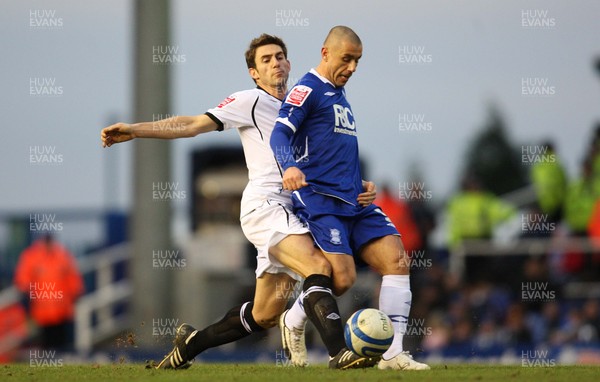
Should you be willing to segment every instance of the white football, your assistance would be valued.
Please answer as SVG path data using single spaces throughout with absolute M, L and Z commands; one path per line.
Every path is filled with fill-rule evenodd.
M 347 321 L 345 325 L 344 334 L 346 344 L 350 350 L 359 355 L 368 357 L 382 355 L 391 346 L 394 336 L 394 331 L 391 320 L 384 312 L 372 308 L 357 310 Z

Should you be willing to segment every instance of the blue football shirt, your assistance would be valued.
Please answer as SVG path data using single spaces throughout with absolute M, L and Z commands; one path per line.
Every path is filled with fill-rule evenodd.
M 339 198 L 353 205 L 357 204 L 356 199 L 363 190 L 359 159 L 356 123 L 343 87 L 336 87 L 329 81 L 312 69 L 289 91 L 276 119 L 273 135 L 280 129 L 287 129 L 286 134 L 293 133 L 289 146 L 275 144 L 272 140 L 271 145 L 277 160 L 286 169 L 295 165 L 305 174 L 307 182 L 315 192 Z

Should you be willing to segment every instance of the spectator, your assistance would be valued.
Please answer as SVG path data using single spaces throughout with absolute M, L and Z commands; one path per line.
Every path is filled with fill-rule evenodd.
M 481 350 L 485 350 L 493 348 L 501 343 L 500 333 L 496 324 L 493 319 L 489 317 L 484 317 L 479 326 L 473 342 L 475 347 Z
M 547 216 L 550 222 L 556 222 L 560 220 L 566 191 L 567 179 L 564 169 L 555 152 L 552 142 L 547 142 L 542 145 L 542 154 L 538 161 L 534 163 L 531 169 L 531 178 L 535 191 L 537 199 L 537 204 L 540 211 Z
M 598 342 L 600 339 L 600 304 L 597 299 L 589 299 L 584 304 L 582 308 L 582 312 L 583 324 L 578 335 L 580 342 L 589 343 Z
M 588 228 L 592 215 L 596 198 L 593 185 L 592 160 L 589 156 L 584 161 L 582 165 L 582 172 L 580 177 L 570 182 L 567 189 L 564 208 L 565 216 L 565 220 L 571 231 L 574 236 L 586 236 Z
M 590 163 L 591 181 L 594 194 L 596 197 L 600 196 L 600 122 L 595 125 L 594 133 L 589 149 L 588 154 L 590 159 Z
M 50 234 L 46 234 L 24 250 L 20 257 L 16 268 L 14 282 L 17 288 L 22 292 L 26 294 L 29 300 L 30 315 L 34 322 L 41 328 L 41 347 L 45 349 L 67 350 L 71 344 L 70 337 L 73 321 L 75 301 L 83 293 L 83 285 L 82 278 L 77 268 L 75 260 L 69 251 L 53 239 Z
M 434 352 L 441 351 L 448 346 L 453 332 L 453 328 L 445 322 L 443 314 L 439 311 L 434 311 L 429 316 L 426 323 L 427 327 L 431 329 L 430 334 L 423 337 L 422 344 L 422 348 L 426 351 Z
M 517 213 L 514 207 L 490 193 L 483 190 L 478 180 L 473 175 L 467 175 L 463 181 L 462 190 L 449 201 L 447 208 L 447 212 L 449 235 L 449 244 L 451 248 L 456 248 L 464 239 L 490 239 L 494 230 L 500 223 L 509 219 Z M 469 282 L 484 280 L 489 280 L 498 275 L 498 270 L 493 268 L 496 260 L 474 255 L 466 258 L 466 277 Z
M 531 344 L 533 337 L 531 332 L 526 324 L 526 319 L 524 306 L 519 303 L 513 303 L 508 309 L 506 313 L 504 325 L 503 326 L 505 331 L 506 331 L 502 337 L 505 339 L 507 345 L 511 346 L 515 346 Z
M 581 312 L 575 307 L 571 307 L 568 312 L 565 320 L 559 328 L 553 334 L 551 340 L 554 345 L 563 345 L 569 343 L 576 343 L 578 340 L 580 330 L 583 324 L 583 320 Z
M 492 194 L 483 190 L 478 180 L 473 175 L 467 175 L 463 181 L 461 191 L 451 199 L 448 205 L 449 233 L 449 243 L 453 248 L 465 239 L 488 239 L 492 237 L 493 230 L 497 225 L 513 216 L 516 212 L 514 207 L 504 202 Z
M 600 279 L 600 198 L 597 198 L 588 225 L 588 234 L 591 240 L 595 250 L 594 252 L 588 255 L 589 264 L 586 264 L 588 272 L 589 279 L 594 280 Z

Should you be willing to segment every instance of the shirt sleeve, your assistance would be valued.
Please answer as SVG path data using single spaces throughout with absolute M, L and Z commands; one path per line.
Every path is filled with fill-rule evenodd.
M 278 118 L 276 120 L 276 126 L 279 124 L 287 126 L 294 134 L 304 120 L 308 112 L 311 102 L 311 98 L 310 96 L 313 90 L 311 87 L 304 85 L 296 85 L 291 89 L 282 105 L 280 109 Z
M 281 106 L 278 117 L 275 122 L 275 126 L 271 136 L 270 144 L 277 160 L 284 170 L 295 165 L 295 159 L 291 153 L 295 152 L 291 148 L 291 139 L 303 122 L 308 114 L 311 103 L 310 96 L 313 90 L 311 87 L 304 85 L 296 85 L 290 90 Z
M 237 92 L 227 97 L 217 106 L 208 110 L 205 114 L 213 120 L 218 126 L 217 130 L 220 131 L 248 126 L 253 124 L 251 112 L 253 104 L 256 100 L 248 92 Z

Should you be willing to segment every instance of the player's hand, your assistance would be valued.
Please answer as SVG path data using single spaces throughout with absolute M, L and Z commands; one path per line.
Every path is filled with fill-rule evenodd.
M 373 203 L 376 198 L 376 187 L 374 183 L 370 181 L 364 181 L 363 179 L 362 183 L 364 192 L 360 194 L 357 199 L 358 202 L 361 206 L 365 207 Z
M 306 182 L 305 174 L 297 167 L 290 167 L 284 172 L 282 181 L 283 185 L 283 189 L 291 191 L 297 190 L 308 185 Z
M 109 147 L 116 143 L 126 142 L 135 138 L 131 124 L 118 123 L 102 129 L 101 134 L 102 147 Z

